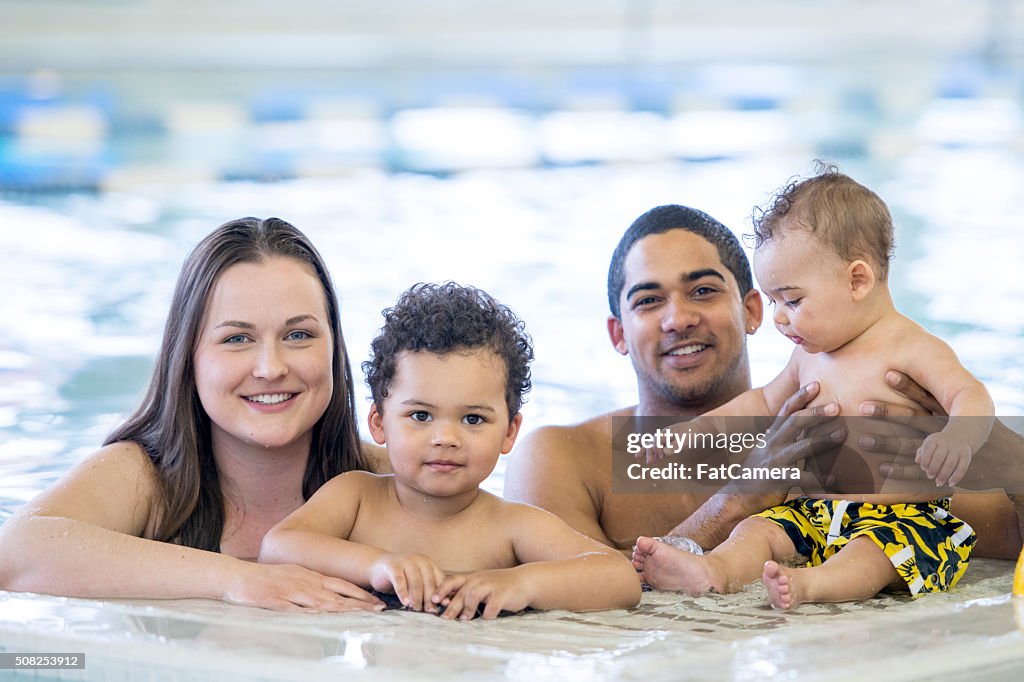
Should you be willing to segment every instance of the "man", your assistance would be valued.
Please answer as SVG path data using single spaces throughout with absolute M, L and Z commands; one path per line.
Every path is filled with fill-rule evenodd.
M 723 225 L 701 211 L 673 205 L 654 208 L 637 219 L 624 234 L 613 255 L 608 278 L 609 307 L 608 332 L 616 351 L 631 358 L 637 376 L 638 404 L 598 416 L 575 426 L 539 428 L 525 437 L 514 452 L 505 475 L 505 497 L 547 508 L 584 534 L 629 553 L 638 535 L 680 535 L 692 538 L 704 548 L 721 543 L 741 519 L 782 501 L 781 493 L 749 494 L 711 493 L 647 494 L 612 493 L 612 418 L 636 416 L 694 416 L 719 406 L 752 387 L 745 338 L 760 326 L 763 313 L 761 298 L 753 286 L 748 262 L 735 236 Z M 789 466 L 832 447 L 846 435 L 839 424 L 812 438 L 799 438 L 809 421 L 826 424 L 839 412 L 836 405 L 807 406 L 817 394 L 816 384 L 803 387 L 786 402 L 764 448 L 753 450 L 747 464 Z M 975 551 L 982 555 L 1012 558 L 1020 551 L 1021 535 L 1014 507 L 1005 493 L 957 495 L 953 511 L 974 526 L 979 538 Z M 988 445 L 977 453 L 968 476 L 975 475 L 975 488 L 995 487 L 984 476 L 1004 468 L 992 464 L 1008 453 L 1024 458 L 1024 439 L 998 424 Z M 922 406 L 922 414 L 942 409 L 906 376 L 891 371 L 885 379 L 897 390 Z M 915 452 L 919 437 L 878 439 L 872 449 L 902 454 Z M 884 403 L 868 403 L 862 412 L 897 419 L 911 415 L 909 410 Z M 882 473 L 912 479 L 918 475 L 911 460 Z M 1016 492 L 1024 491 L 1024 480 L 1007 483 Z

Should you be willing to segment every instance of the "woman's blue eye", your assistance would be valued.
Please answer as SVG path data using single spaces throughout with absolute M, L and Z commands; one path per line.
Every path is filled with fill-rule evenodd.
M 302 330 L 298 330 L 290 332 L 285 339 L 293 341 L 299 341 L 306 340 L 312 338 L 312 336 L 309 332 Z
M 243 343 L 248 340 L 246 336 L 242 334 L 238 334 L 229 337 L 224 340 L 224 343 L 235 344 Z

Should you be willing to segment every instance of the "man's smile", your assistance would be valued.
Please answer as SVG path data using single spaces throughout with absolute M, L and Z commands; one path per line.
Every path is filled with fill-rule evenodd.
M 687 356 L 702 351 L 708 347 L 706 344 L 698 343 L 691 343 L 673 349 L 668 352 L 667 355 L 674 356 Z

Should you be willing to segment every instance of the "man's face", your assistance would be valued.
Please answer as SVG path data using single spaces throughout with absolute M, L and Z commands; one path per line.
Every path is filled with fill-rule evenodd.
M 641 402 L 649 411 L 670 412 L 688 409 L 702 412 L 722 404 L 749 388 L 749 367 L 746 355 L 745 334 L 759 326 L 761 318 L 761 299 L 754 290 L 741 297 L 736 279 L 721 261 L 716 247 L 703 238 L 683 229 L 644 237 L 633 246 L 624 261 L 624 286 L 620 295 L 621 319 L 609 318 L 609 332 L 616 350 L 631 357 L 638 379 Z

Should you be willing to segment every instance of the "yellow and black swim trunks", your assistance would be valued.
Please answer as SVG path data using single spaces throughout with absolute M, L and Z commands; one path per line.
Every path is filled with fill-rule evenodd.
M 816 566 L 823 563 L 856 537 L 867 536 L 886 554 L 913 595 L 947 590 L 957 582 L 966 570 L 976 537 L 971 526 L 949 513 L 949 498 L 944 498 L 931 502 L 884 505 L 837 500 L 826 500 L 802 497 L 771 508 L 756 515 L 769 519 L 782 527 L 794 544 L 798 553 L 809 558 L 807 566 Z

